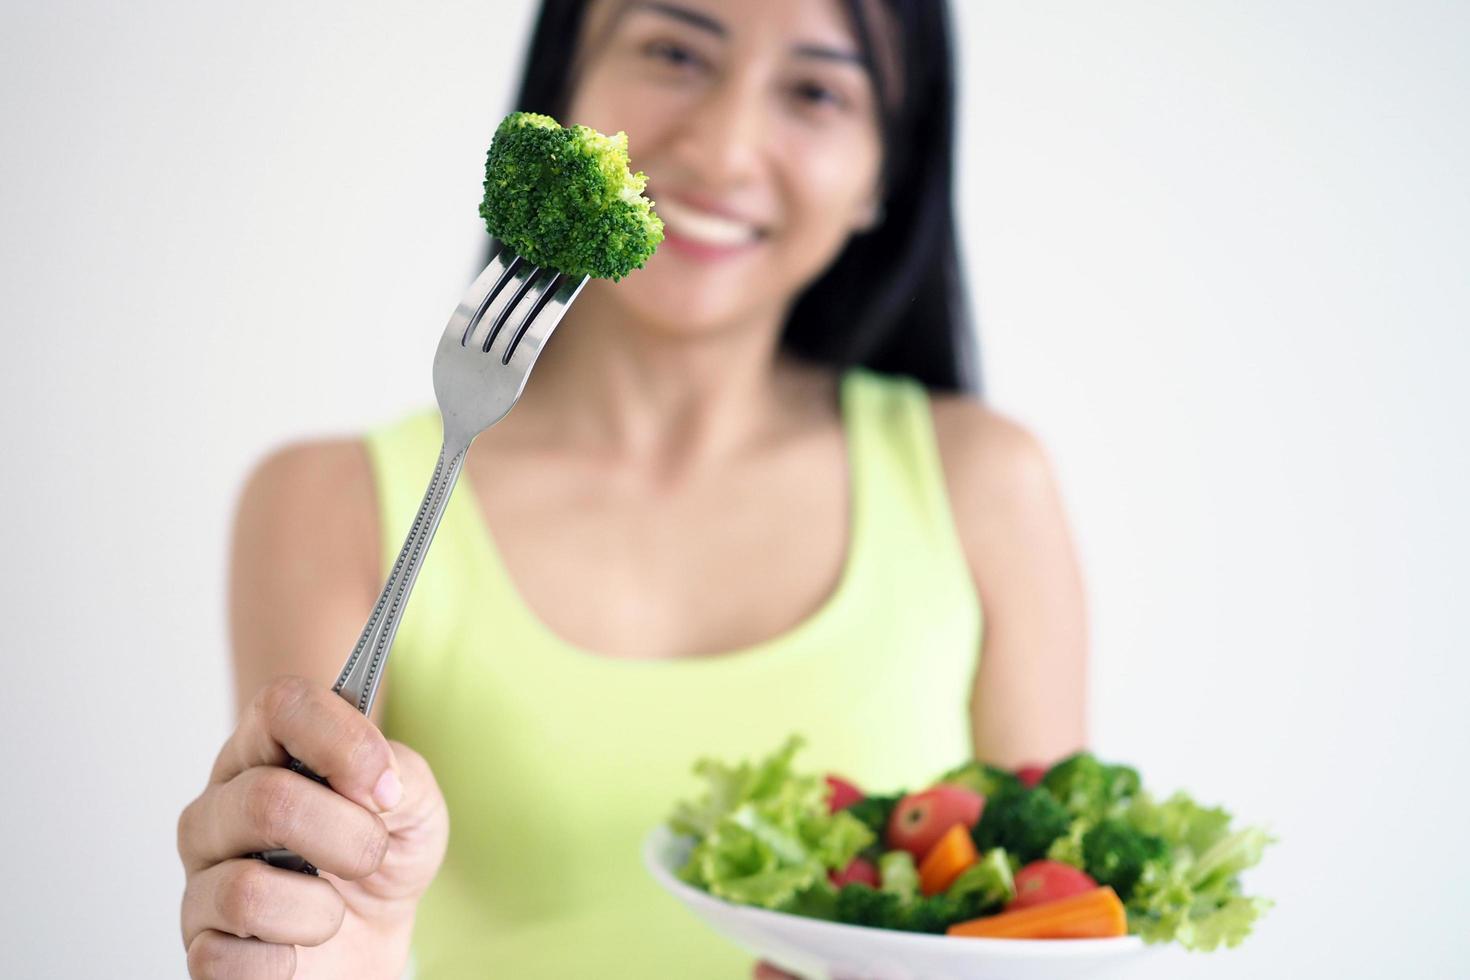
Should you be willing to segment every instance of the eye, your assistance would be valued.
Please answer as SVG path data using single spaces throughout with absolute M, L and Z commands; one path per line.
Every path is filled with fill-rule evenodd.
M 817 81 L 807 80 L 796 84 L 793 89 L 793 94 L 797 100 L 805 106 L 821 108 L 825 107 L 840 108 L 845 107 L 845 101 L 837 91 Z
M 648 43 L 643 50 L 645 56 L 677 69 L 698 67 L 703 64 L 703 59 L 690 48 L 672 41 L 658 40 Z

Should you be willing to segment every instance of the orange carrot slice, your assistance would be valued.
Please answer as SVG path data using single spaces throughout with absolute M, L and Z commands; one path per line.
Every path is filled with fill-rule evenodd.
M 967 826 L 955 823 L 925 854 L 919 868 L 920 890 L 926 897 L 945 891 L 960 873 L 976 862 L 978 856 Z
M 1103 886 L 1093 890 L 1054 901 L 1017 910 L 970 920 L 952 925 L 947 930 L 948 935 L 965 937 L 1035 939 L 1104 938 L 1127 935 L 1125 908 L 1111 887 Z

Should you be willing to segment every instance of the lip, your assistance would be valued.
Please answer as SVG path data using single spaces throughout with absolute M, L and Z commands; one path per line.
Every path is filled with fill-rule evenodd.
M 732 245 L 719 245 L 691 239 L 680 234 L 665 223 L 664 244 L 682 257 L 700 262 L 714 262 L 745 254 L 763 244 L 767 234 L 763 223 L 751 219 L 739 211 L 697 192 L 666 192 L 651 187 L 648 196 L 656 202 L 665 198 L 676 204 L 749 225 L 756 230 L 755 237 L 750 241 Z
M 682 256 L 699 261 L 717 261 L 745 254 L 764 243 L 760 236 L 740 245 L 715 245 L 704 242 L 698 242 L 678 234 L 665 226 L 663 243 Z
M 767 223 L 751 217 L 715 199 L 697 192 L 685 192 L 654 187 L 649 189 L 648 196 L 655 201 L 665 197 L 677 203 L 721 217 L 746 224 L 756 228 L 759 237 L 766 233 Z

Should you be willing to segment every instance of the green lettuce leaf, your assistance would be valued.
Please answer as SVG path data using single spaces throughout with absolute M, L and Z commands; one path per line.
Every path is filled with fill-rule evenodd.
M 693 770 L 707 781 L 706 793 L 698 800 L 679 802 L 667 822 L 674 831 L 697 839 L 688 860 L 678 873 L 679 879 L 729 901 L 788 911 L 829 909 L 836 896 L 827 878 L 828 871 L 844 868 L 875 836 L 863 822 L 844 811 L 828 813 L 825 781 L 821 776 L 795 773 L 790 760 L 805 741 L 794 734 L 774 753 L 755 763 L 745 762 L 732 766 L 710 759 L 699 759 Z
M 1130 930 L 1150 942 L 1176 941 L 1190 950 L 1206 951 L 1239 944 L 1272 903 L 1265 899 L 1243 895 L 1239 874 L 1258 863 L 1272 838 L 1261 828 L 1230 829 L 1231 819 L 1223 809 L 1202 807 L 1184 794 L 1179 793 L 1158 804 L 1144 793 L 1134 800 L 1125 818 L 1141 831 L 1161 837 L 1169 844 L 1169 856 L 1147 863 L 1127 903 Z
M 693 772 L 708 782 L 706 794 L 697 802 L 682 801 L 677 804 L 669 820 L 669 826 L 677 833 L 700 837 L 712 832 L 717 824 L 743 803 L 784 801 L 794 806 L 809 806 L 814 800 L 825 805 L 825 780 L 816 776 L 799 777 L 792 770 L 791 759 L 806 742 L 800 735 L 792 735 L 775 752 L 756 763 L 742 762 L 734 766 L 709 758 L 701 758 L 694 763 Z

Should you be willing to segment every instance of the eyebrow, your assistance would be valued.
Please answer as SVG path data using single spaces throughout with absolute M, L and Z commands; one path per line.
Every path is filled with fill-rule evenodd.
M 680 5 L 652 0 L 641 0 L 624 9 L 642 9 L 667 16 L 722 38 L 728 37 L 728 30 L 721 22 L 706 14 Z M 860 52 L 814 44 L 800 44 L 793 49 L 797 56 L 821 60 L 854 64 L 866 68 L 869 62 Z
M 712 17 L 692 9 L 674 4 L 661 2 L 654 0 L 645 0 L 631 5 L 636 9 L 644 9 L 671 17 L 722 38 L 728 35 L 726 27 L 720 22 Z
M 799 56 L 831 61 L 850 63 L 860 66 L 867 67 L 867 60 L 859 52 L 817 45 L 797 45 L 793 51 Z

